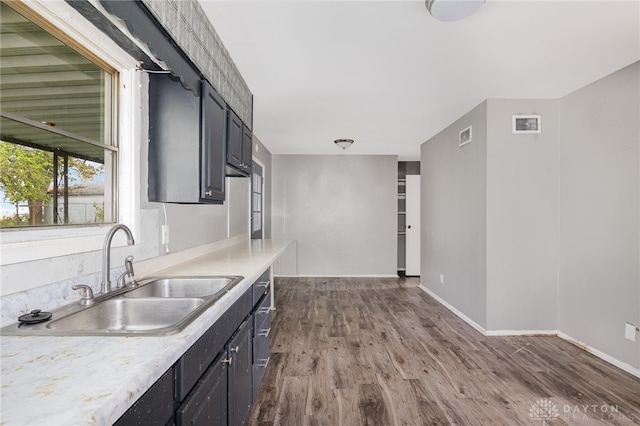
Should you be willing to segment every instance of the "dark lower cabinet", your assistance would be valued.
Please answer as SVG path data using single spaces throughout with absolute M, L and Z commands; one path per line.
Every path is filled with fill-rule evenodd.
M 270 340 L 271 322 L 270 315 L 271 311 L 270 304 L 270 293 L 268 290 L 263 296 L 258 306 L 255 308 L 253 316 L 253 358 L 252 371 L 253 389 L 253 399 L 255 400 L 259 391 L 261 383 L 270 359 Z
M 250 318 L 242 324 L 237 333 L 228 345 L 229 372 L 228 379 L 228 402 L 229 412 L 228 425 L 233 426 L 238 426 L 246 424 L 250 413 L 251 405 L 253 401 L 252 376 L 252 322 Z
M 172 367 L 134 403 L 130 409 L 113 424 L 116 426 L 129 426 L 133 425 L 148 426 L 163 426 L 173 424 L 174 413 L 175 409 L 175 377 L 174 368 Z
M 177 425 L 203 426 L 222 425 L 227 425 L 228 411 L 227 412 L 228 400 L 228 368 L 227 364 L 226 353 L 223 353 L 215 360 L 193 391 L 177 411 L 176 416 Z
M 270 294 L 268 282 L 270 272 L 268 269 L 182 356 L 114 425 L 121 426 L 139 425 L 214 426 L 241 426 L 248 422 L 252 404 L 259 388 L 269 359 L 270 305 Z

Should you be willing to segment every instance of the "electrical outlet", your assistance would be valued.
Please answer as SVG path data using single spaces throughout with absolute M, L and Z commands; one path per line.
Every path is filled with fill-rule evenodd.
M 440 284 L 444 284 L 444 274 L 440 274 Z
M 630 323 L 626 322 L 625 325 L 625 338 L 631 341 L 635 342 L 636 340 L 636 333 L 639 329 L 634 325 Z
M 168 244 L 169 242 L 169 225 L 162 225 L 161 230 L 161 243 L 164 244 Z

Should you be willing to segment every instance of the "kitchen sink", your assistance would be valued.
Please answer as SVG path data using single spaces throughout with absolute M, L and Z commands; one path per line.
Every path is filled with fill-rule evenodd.
M 46 328 L 54 330 L 73 330 L 77 331 L 90 330 L 103 330 L 112 332 L 127 331 L 144 331 L 168 329 L 180 323 L 206 301 L 200 298 L 176 298 L 172 299 L 144 298 L 133 299 L 123 298 L 114 298 L 103 301 L 89 308 L 48 323 Z
M 235 281 L 237 277 L 228 277 L 163 277 L 142 281 L 138 287 L 122 295 L 127 298 L 146 297 L 173 298 L 187 298 L 194 297 L 198 298 L 214 296 L 224 290 Z
M 174 333 L 183 329 L 206 310 L 214 304 L 244 278 L 240 276 L 195 277 L 183 276 L 181 277 L 150 277 L 140 280 L 134 288 L 119 289 L 105 295 L 96 296 L 94 303 L 88 306 L 83 306 L 77 302 L 53 311 L 51 320 L 35 324 L 14 324 L 0 329 L 0 335 L 61 335 L 68 336 L 100 335 L 113 336 L 162 335 Z

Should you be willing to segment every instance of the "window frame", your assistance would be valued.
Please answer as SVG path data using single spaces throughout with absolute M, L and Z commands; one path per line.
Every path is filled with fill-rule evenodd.
M 125 52 L 108 37 L 65 2 L 55 2 L 44 0 L 34 0 L 26 2 L 8 2 L 9 5 L 72 47 L 87 54 L 88 58 L 101 66 L 114 72 L 114 98 L 117 103 L 113 111 L 114 128 L 112 138 L 117 158 L 114 170 L 117 180 L 113 201 L 116 205 L 115 222 L 127 224 L 137 237 L 140 231 L 140 181 L 139 150 L 141 130 L 141 79 L 137 61 Z M 3 228 L 0 234 L 0 266 L 100 250 L 106 233 L 114 223 L 95 225 L 71 225 L 31 228 Z M 124 245 L 125 241 L 114 241 L 115 245 Z

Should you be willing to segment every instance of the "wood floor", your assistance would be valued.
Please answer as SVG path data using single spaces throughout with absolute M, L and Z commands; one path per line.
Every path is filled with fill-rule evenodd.
M 333 426 L 382 425 L 619 425 L 640 424 L 640 380 L 556 337 L 485 337 L 442 306 L 420 289 L 416 279 L 278 278 L 275 285 L 276 310 L 272 320 L 271 360 L 251 415 L 250 424 L 254 426 L 279 425 L 329 425 Z

